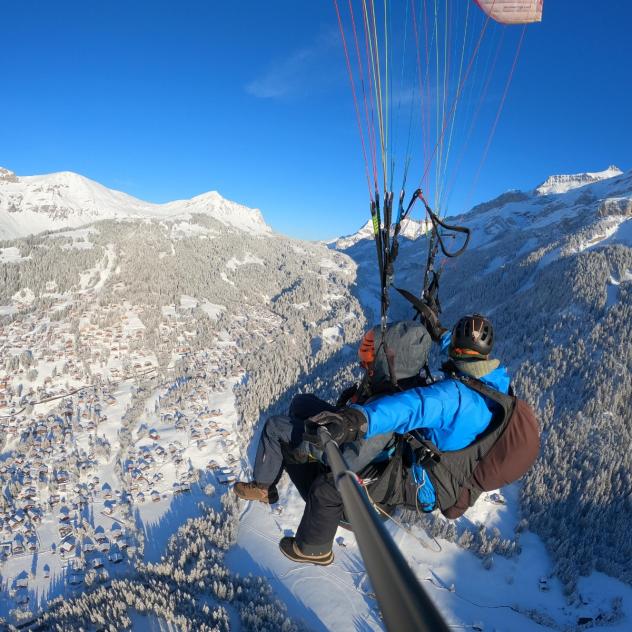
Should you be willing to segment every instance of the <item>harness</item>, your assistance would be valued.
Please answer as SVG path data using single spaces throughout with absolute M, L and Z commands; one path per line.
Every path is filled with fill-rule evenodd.
M 374 500 L 385 504 L 417 506 L 417 487 L 412 472 L 413 463 L 422 466 L 434 487 L 436 495 L 436 505 L 427 511 L 438 508 L 445 512 L 456 504 L 464 488 L 469 491 L 469 506 L 473 505 L 483 490 L 476 482 L 472 476 L 477 465 L 491 449 L 505 430 L 513 412 L 515 399 L 512 394 L 506 395 L 474 378 L 458 374 L 451 363 L 446 363 L 443 368 L 450 377 L 459 381 L 485 398 L 488 402 L 492 402 L 492 419 L 486 429 L 468 446 L 458 451 L 441 451 L 432 441 L 425 439 L 418 429 L 403 435 L 399 435 L 394 455 L 376 483 L 371 487 L 371 495 Z
M 423 467 L 432 482 L 436 495 L 436 507 L 444 511 L 454 506 L 465 488 L 469 493 L 469 506 L 473 505 L 476 500 L 484 490 L 478 483 L 473 475 L 477 465 L 483 460 L 504 432 L 513 413 L 516 401 L 512 394 L 506 395 L 476 379 L 471 377 L 449 372 L 450 377 L 458 381 L 485 398 L 486 402 L 491 402 L 492 418 L 488 426 L 470 445 L 455 451 L 441 451 L 434 443 L 427 439 L 417 430 L 408 433 L 406 440 L 411 447 L 415 458 L 415 463 Z

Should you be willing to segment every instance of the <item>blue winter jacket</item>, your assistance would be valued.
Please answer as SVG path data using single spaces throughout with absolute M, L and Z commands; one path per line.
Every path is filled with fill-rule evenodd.
M 461 449 L 472 443 L 478 435 L 486 429 L 492 418 L 492 413 L 486 402 L 485 398 L 460 382 L 450 377 L 429 386 L 416 388 L 380 398 L 366 404 L 353 406 L 365 414 L 368 421 L 366 439 L 383 433 L 397 432 L 401 435 L 417 429 L 442 451 L 452 451 Z M 412 470 L 418 487 L 418 496 L 421 508 L 429 512 L 435 507 L 436 497 L 434 488 L 423 467 L 415 463 Z M 505 367 L 501 366 L 479 379 L 500 392 L 507 393 L 510 385 L 510 379 Z M 445 350 L 449 344 L 450 335 L 446 332 L 440 346 Z

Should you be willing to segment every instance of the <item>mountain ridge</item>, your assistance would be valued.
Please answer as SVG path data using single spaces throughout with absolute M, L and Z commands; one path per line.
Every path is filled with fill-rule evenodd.
M 194 213 L 200 213 L 210 216 L 228 226 L 263 236 L 271 233 L 271 229 L 266 223 L 260 211 L 223 198 L 217 191 L 209 191 L 190 198 L 157 204 L 145 201 L 118 190 L 112 189 L 75 172 L 65 171 L 42 175 L 20 176 L 5 168 L 0 167 L 0 239 L 8 239 L 30 235 L 49 230 L 73 228 L 104 219 L 123 219 L 133 217 L 167 219 L 185 218 Z

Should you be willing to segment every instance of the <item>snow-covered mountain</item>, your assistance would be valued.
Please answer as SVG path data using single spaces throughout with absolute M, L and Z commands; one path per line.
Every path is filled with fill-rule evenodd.
M 236 542 L 240 507 L 225 484 L 247 467 L 247 452 L 260 410 L 309 375 L 313 381 L 320 366 L 335 358 L 346 360 L 365 326 L 362 307 L 354 296 L 355 265 L 348 257 L 321 244 L 291 239 L 223 215 L 203 212 L 210 199 L 215 213 L 227 203 L 211 195 L 178 204 L 179 216 L 105 218 L 100 214 L 88 225 L 0 242 L 0 585 L 0 629 L 41 616 L 43 626 L 68 630 L 101 628 L 107 618 L 113 629 L 131 629 L 126 606 L 110 617 L 110 605 L 138 597 L 130 614 L 136 630 L 182 629 L 227 631 L 247 620 L 244 630 L 298 630 L 277 601 L 273 606 L 266 581 L 247 578 L 254 566 L 237 578 L 235 564 L 224 559 L 224 550 Z M 130 200 L 96 186 L 83 194 L 98 210 Z M 56 596 L 69 599 L 60 609 L 47 607 Z M 80 178 L 71 191 L 94 186 Z M 62 208 L 73 210 L 66 195 Z
M 246 229 L 206 210 L 207 200 L 176 203 L 181 216 L 146 212 L 147 203 L 81 179 L 51 197 L 86 226 L 0 245 L 0 431 L 2 476 L 12 479 L 0 501 L 12 546 L 0 550 L 1 616 L 17 623 L 38 612 L 35 625 L 73 629 L 102 625 L 105 611 L 118 629 L 202 628 L 211 618 L 214 626 L 253 629 L 302 630 L 301 619 L 313 630 L 384 630 L 353 533 L 340 530 L 334 543 L 335 563 L 326 569 L 292 564 L 278 551 L 278 540 L 298 527 L 304 502 L 284 476 L 276 506 L 237 503 L 226 485 L 232 476 L 247 478 L 262 421 L 270 414 L 285 413 L 293 393 L 307 390 L 332 401 L 353 378 L 355 346 L 368 320 L 377 316 L 379 289 L 371 224 L 326 246 Z M 441 288 L 444 325 L 473 308 L 491 315 L 497 331 L 497 354 L 508 365 L 518 392 L 538 409 L 545 433 L 541 458 L 523 482 L 487 495 L 453 525 L 440 518 L 401 514 L 386 526 L 416 574 L 452 626 L 483 630 L 577 630 L 602 624 L 623 632 L 632 618 L 629 526 L 632 516 L 630 401 L 632 390 L 632 171 L 570 186 L 562 192 L 510 191 L 453 220 L 473 229 L 472 245 L 464 255 L 445 264 Z M 394 284 L 419 292 L 425 257 L 425 223 L 412 221 L 403 228 Z M 68 479 L 63 512 L 49 504 L 59 483 L 50 476 L 64 465 Z M 40 523 L 11 520 L 26 502 L 35 503 Z M 411 308 L 392 291 L 392 318 L 411 317 Z M 104 219 L 99 209 L 134 209 L 126 222 Z M 86 547 L 105 530 L 109 540 L 107 556 Z M 125 526 L 125 561 L 117 558 L 118 521 Z M 70 527 L 76 548 L 52 553 Z M 0 189 L 29 182 L 4 170 Z M 3 211 L 1 217 L 26 213 L 47 217 L 30 192 L 34 211 Z M 39 453 L 50 443 L 47 474 Z M 47 609 L 54 595 L 65 595 L 67 601 Z M 93 220 L 81 218 L 86 207 L 98 211 Z
M 605 170 L 598 172 L 587 172 L 578 174 L 564 175 L 554 175 L 549 177 L 540 185 L 535 190 L 538 195 L 557 194 L 564 193 L 572 189 L 615 177 L 623 173 L 618 167 L 611 165 Z
M 269 234 L 271 229 L 266 224 L 259 210 L 249 208 L 225 199 L 216 192 L 208 192 L 189 199 L 157 204 L 144 201 L 119 191 L 113 190 L 76 173 L 67 172 L 30 176 L 19 176 L 4 168 L 0 168 L 0 239 L 7 239 L 34 234 L 47 230 L 76 227 L 104 219 L 143 218 L 187 218 L 196 213 L 205 214 L 225 224 L 254 234 L 263 235 Z
M 470 212 L 450 218 L 450 222 L 467 226 L 473 231 L 470 246 L 463 258 L 443 261 L 447 270 L 457 269 L 466 275 L 461 280 L 475 274 L 478 283 L 500 269 L 508 271 L 511 263 L 522 262 L 521 269 L 529 262 L 538 261 L 537 272 L 554 262 L 595 247 L 620 244 L 628 247 L 632 245 L 632 171 L 624 173 L 614 166 L 600 172 L 551 176 L 540 186 L 530 191 L 511 190 L 473 208 Z M 355 233 L 328 242 L 329 246 L 351 256 L 359 266 L 359 292 L 364 298 L 364 304 L 378 309 L 379 286 L 372 224 L 369 220 Z M 396 268 L 395 285 L 400 284 L 415 292 L 419 292 L 423 274 L 426 222 L 412 219 L 403 227 L 400 239 L 400 253 Z M 394 292 L 391 315 L 396 318 L 405 317 L 410 306 Z M 445 292 L 446 307 L 458 300 L 449 292 Z M 455 276 L 449 271 L 446 275 L 447 281 Z
M 358 243 L 368 239 L 373 240 L 373 225 L 372 220 L 368 220 L 358 231 L 350 235 L 331 240 L 326 243 L 338 250 L 344 251 Z M 419 221 L 409 218 L 402 221 L 400 233 L 401 238 L 414 240 L 425 234 L 431 224 L 429 221 Z

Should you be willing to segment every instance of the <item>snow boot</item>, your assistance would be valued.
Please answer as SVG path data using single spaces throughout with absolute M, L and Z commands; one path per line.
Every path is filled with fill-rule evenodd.
M 326 566 L 331 564 L 334 559 L 333 550 L 320 555 L 311 555 L 303 553 L 298 546 L 294 537 L 285 537 L 280 540 L 279 547 L 282 553 L 289 559 L 295 562 L 302 563 L 308 563 Z
M 268 504 L 273 504 L 278 502 L 279 496 L 275 485 L 270 485 L 260 484 L 255 481 L 249 482 L 244 482 L 240 481 L 235 484 L 233 488 L 234 491 L 237 496 L 245 500 L 253 500 Z

